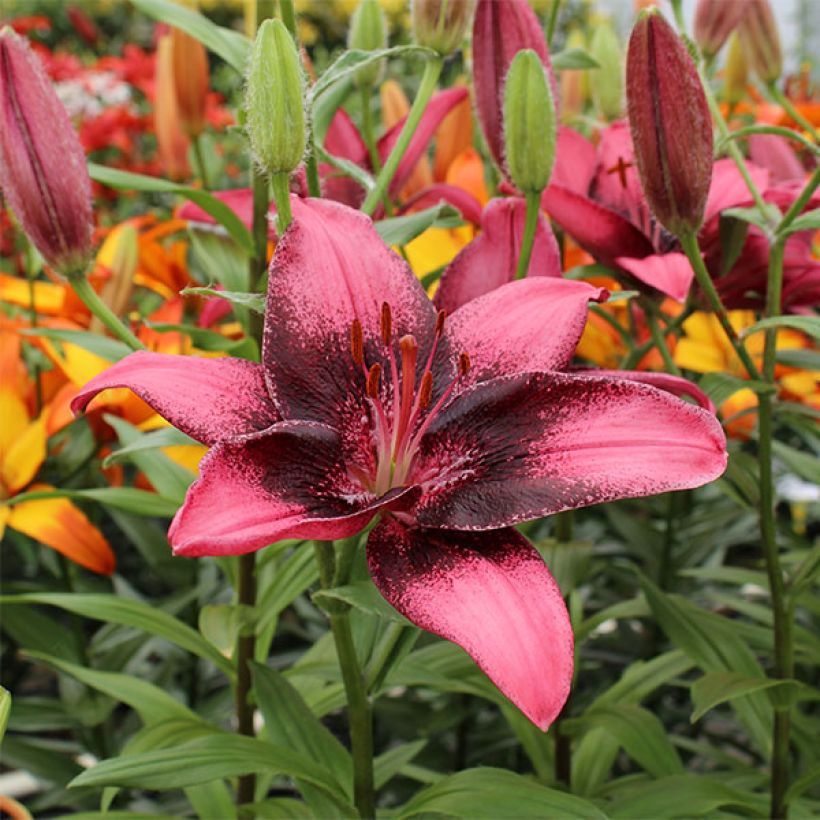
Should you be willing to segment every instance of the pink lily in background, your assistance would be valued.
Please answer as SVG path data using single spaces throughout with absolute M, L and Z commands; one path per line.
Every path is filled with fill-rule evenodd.
M 616 377 L 564 373 L 585 325 L 588 302 L 605 294 L 585 283 L 540 275 L 509 283 L 467 303 L 449 316 L 436 310 L 407 264 L 383 245 L 367 216 L 336 203 L 291 197 L 294 221 L 277 244 L 269 278 L 262 365 L 235 359 L 194 359 L 141 352 L 130 355 L 87 384 L 72 406 L 79 412 L 103 389 L 128 386 L 174 425 L 212 447 L 168 533 L 176 555 L 240 555 L 284 538 L 335 539 L 353 536 L 379 514 L 382 518 L 368 536 L 367 553 L 371 577 L 385 599 L 415 624 L 463 646 L 496 684 L 536 725 L 545 730 L 561 711 L 572 679 L 573 637 L 562 595 L 535 548 L 513 527 L 520 522 L 591 504 L 702 485 L 721 474 L 726 464 L 725 437 L 714 415 L 657 388 Z

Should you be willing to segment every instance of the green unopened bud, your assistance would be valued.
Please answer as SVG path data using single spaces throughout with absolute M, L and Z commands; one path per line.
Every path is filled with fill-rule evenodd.
M 304 79 L 301 63 L 294 41 L 283 23 L 277 19 L 269 19 L 262 24 L 257 32 L 249 65 L 245 97 L 246 125 L 254 155 L 260 166 L 270 174 L 290 173 L 298 167 L 304 154 L 306 141 L 303 95 Z
M 748 0 L 738 30 L 748 64 L 763 82 L 767 84 L 773 83 L 780 77 L 783 67 L 782 51 L 777 27 L 771 7 L 768 0 Z
M 590 89 L 595 106 L 607 120 L 614 120 L 622 117 L 623 109 L 624 81 L 623 76 L 623 56 L 619 39 L 609 20 L 601 23 L 595 28 L 590 45 L 590 52 L 600 68 L 592 69 L 589 74 Z
M 512 182 L 525 193 L 541 191 L 547 187 L 551 174 L 554 160 L 556 143 L 556 116 L 550 83 L 543 64 L 537 54 L 529 48 L 518 52 L 512 62 L 506 77 L 503 104 L 506 169 Z
M 385 18 L 378 0 L 361 0 L 351 19 L 348 40 L 348 48 L 366 51 L 375 51 L 385 48 L 387 42 Z M 357 71 L 353 77 L 354 83 L 359 87 L 373 87 L 380 82 L 384 62 L 380 60 Z
M 724 73 L 724 99 L 731 105 L 736 105 L 745 98 L 748 79 L 748 66 L 743 47 L 737 32 L 733 32 L 729 39 L 728 49 Z
M 433 49 L 443 56 L 448 55 L 459 47 L 472 20 L 476 0 L 412 0 L 412 26 L 416 41 L 420 45 Z

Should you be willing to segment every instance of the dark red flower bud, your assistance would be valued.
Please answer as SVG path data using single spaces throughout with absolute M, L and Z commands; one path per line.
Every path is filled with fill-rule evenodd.
M 713 160 L 713 140 L 712 123 L 703 88 L 695 65 L 683 42 L 658 12 L 642 14 L 633 30 L 628 47 L 626 76 L 628 111 L 637 164 L 645 196 L 654 216 L 675 235 L 697 230 L 701 224 L 711 179 Z
M 694 38 L 704 55 L 711 58 L 719 52 L 732 32 L 738 26 L 744 11 L 748 4 L 748 0 L 699 0 L 695 13 L 694 28 Z
M 68 115 L 49 80 L 41 63 L 25 40 L 6 27 L 0 34 L 0 186 L 6 199 L 29 238 L 49 264 L 62 272 L 72 272 L 85 267 L 92 252 L 92 231 L 91 186 L 83 151 Z

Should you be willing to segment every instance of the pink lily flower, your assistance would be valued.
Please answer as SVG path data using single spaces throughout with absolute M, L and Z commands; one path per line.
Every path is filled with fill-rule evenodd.
M 448 315 L 437 312 L 408 266 L 382 243 L 367 216 L 336 203 L 292 197 L 293 222 L 278 243 L 270 271 L 261 365 L 238 359 L 203 359 L 137 352 L 86 384 L 72 406 L 79 412 L 103 389 L 128 386 L 173 424 L 211 447 L 168 534 L 176 555 L 239 555 L 284 538 L 333 539 L 353 536 L 378 514 L 382 518 L 368 536 L 367 555 L 371 578 L 387 601 L 414 623 L 462 646 L 502 691 L 538 726 L 545 730 L 562 709 L 572 679 L 573 637 L 561 592 L 534 547 L 513 526 L 561 510 L 617 499 L 698 486 L 718 477 L 726 465 L 725 438 L 715 416 L 654 387 L 617 378 L 563 373 L 584 327 L 588 303 L 603 294 L 586 283 L 537 276 L 506 284 Z

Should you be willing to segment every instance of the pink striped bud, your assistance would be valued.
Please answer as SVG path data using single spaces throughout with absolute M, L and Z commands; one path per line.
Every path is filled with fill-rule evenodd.
M 704 55 L 709 58 L 715 56 L 723 46 L 732 32 L 736 29 L 747 6 L 749 0 L 699 0 L 695 13 L 694 28 L 694 38 Z
M 646 199 L 654 215 L 668 230 L 677 235 L 697 230 L 701 225 L 712 173 L 713 157 L 713 140 L 712 123 L 703 88 L 696 68 L 683 42 L 659 13 L 651 11 L 641 15 L 631 34 L 627 55 L 626 82 L 629 119 L 639 174 Z
M 93 223 L 91 203 L 91 187 L 83 151 L 65 108 L 59 100 L 39 60 L 25 41 L 9 28 L 4 28 L 0 34 L 0 186 L 6 199 L 26 233 L 47 262 L 57 270 L 67 273 L 84 268 L 91 256 Z

